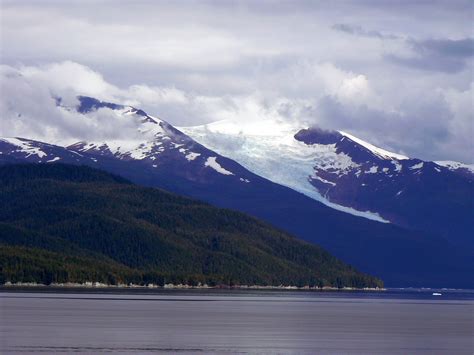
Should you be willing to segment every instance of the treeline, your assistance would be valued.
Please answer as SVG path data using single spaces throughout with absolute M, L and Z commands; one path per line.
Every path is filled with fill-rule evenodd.
M 328 286 L 341 288 L 347 286 L 362 288 L 370 285 L 371 279 L 367 277 L 354 276 L 338 277 L 334 280 L 311 278 L 307 279 L 301 278 L 297 281 L 289 279 L 287 283 L 269 282 L 253 278 L 245 279 L 240 279 L 227 275 L 182 274 L 166 273 L 151 270 L 147 271 L 128 268 L 113 262 L 106 262 L 90 258 L 70 256 L 46 251 L 40 249 L 0 245 L 0 285 L 7 282 L 16 283 L 36 283 L 46 285 L 72 283 L 84 284 L 88 282 L 97 282 L 109 285 L 136 285 L 145 286 L 150 285 L 163 286 L 167 284 L 197 286 L 206 285 L 210 287 L 243 285 L 276 286 L 282 285 L 303 287 L 307 286 L 320 288 Z
M 383 287 L 380 280 L 359 272 L 338 260 L 319 247 L 296 239 L 262 222 L 241 213 L 215 207 L 156 189 L 138 187 L 107 173 L 89 168 L 58 164 L 50 165 L 16 165 L 0 167 L 0 190 L 2 197 L 0 204 L 0 282 L 36 282 L 46 284 L 72 282 L 98 282 L 110 284 L 151 284 L 162 285 L 166 283 L 195 285 L 199 284 L 218 285 L 277 285 L 352 287 Z

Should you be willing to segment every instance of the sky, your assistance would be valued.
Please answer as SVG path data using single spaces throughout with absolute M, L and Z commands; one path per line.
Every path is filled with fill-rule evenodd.
M 474 72 L 474 3 L 470 1 L 380 1 L 370 0 L 348 1 L 120 1 L 42 1 L 0 0 L 0 136 L 18 136 L 50 141 L 100 139 L 126 135 L 128 126 L 118 122 L 114 125 L 105 124 L 99 115 L 86 121 L 69 110 L 58 110 L 55 99 L 60 96 L 65 104 L 75 105 L 77 95 L 89 95 L 103 100 L 134 105 L 177 126 L 199 125 L 224 119 L 243 121 L 265 120 L 270 117 L 292 122 L 302 127 L 315 126 L 346 131 L 386 149 L 427 160 L 455 160 L 474 164 Z

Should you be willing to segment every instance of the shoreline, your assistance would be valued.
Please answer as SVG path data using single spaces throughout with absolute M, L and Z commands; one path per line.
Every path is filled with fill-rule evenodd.
M 359 291 L 382 292 L 388 290 L 385 288 L 364 288 L 344 287 L 340 288 L 327 286 L 323 287 L 312 287 L 306 286 L 302 287 L 292 286 L 285 286 L 241 285 L 222 285 L 212 286 L 206 285 L 166 284 L 163 286 L 152 284 L 144 285 L 128 284 L 130 285 L 123 284 L 115 285 L 105 284 L 98 282 L 74 283 L 53 283 L 48 285 L 39 283 L 12 283 L 8 282 L 0 286 L 0 290 L 4 289 L 37 288 L 64 289 L 134 289 L 151 290 L 155 289 L 160 290 L 253 290 L 306 291 Z

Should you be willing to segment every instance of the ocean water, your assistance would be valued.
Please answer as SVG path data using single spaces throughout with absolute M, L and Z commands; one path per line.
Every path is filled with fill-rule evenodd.
M 474 292 L 455 290 L 390 290 L 383 292 L 242 291 L 216 290 L 94 290 L 34 289 L 24 290 L 0 289 L 0 354 L 86 354 L 107 353 L 140 354 L 172 353 L 221 354 L 245 353 L 264 354 L 474 354 Z M 433 296 L 433 292 L 440 292 L 442 296 Z

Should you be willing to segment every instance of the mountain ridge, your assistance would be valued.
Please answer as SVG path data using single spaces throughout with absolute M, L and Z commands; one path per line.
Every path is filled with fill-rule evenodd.
M 91 168 L 56 163 L 44 164 L 6 165 L 0 168 L 0 188 L 2 195 L 0 218 L 0 270 L 4 282 L 84 282 L 156 284 L 163 285 L 166 279 L 175 284 L 219 284 L 330 287 L 382 287 L 382 281 L 356 271 L 317 246 L 301 241 L 254 218 L 238 212 L 216 208 L 204 203 L 159 190 L 137 186 L 117 176 Z
M 336 256 L 364 271 L 382 277 L 388 286 L 455 287 L 464 287 L 470 283 L 461 274 L 471 269 L 472 257 L 468 249 L 458 248 L 436 233 L 371 221 L 332 209 L 300 192 L 274 182 L 280 172 L 288 173 L 288 178 L 294 178 L 295 172 L 302 178 L 308 189 L 317 190 L 308 180 L 307 168 L 313 171 L 314 165 L 310 155 L 304 155 L 312 150 L 305 143 L 295 140 L 293 134 L 285 136 L 282 147 L 290 146 L 292 152 L 302 149 L 301 160 L 296 160 L 297 165 L 271 171 L 270 179 L 260 176 L 244 167 L 248 166 L 216 152 L 197 142 L 191 137 L 160 119 L 155 119 L 155 123 L 147 122 L 156 126 L 161 123 L 159 131 L 165 133 L 158 137 L 154 150 L 149 147 L 140 148 L 140 144 L 146 144 L 146 138 L 131 148 L 139 148 L 146 152 L 137 159 L 121 150 L 103 151 L 98 144 L 86 149 L 87 141 L 78 147 L 67 148 L 33 141 L 24 140 L 19 146 L 0 140 L 0 164 L 15 162 L 61 162 L 96 167 L 121 176 L 140 185 L 155 187 L 208 202 L 216 206 L 238 210 L 257 217 L 307 241 L 321 245 Z M 123 105 L 117 110 L 109 109 L 121 119 L 131 119 L 141 123 L 146 117 L 136 109 L 125 115 Z M 281 160 L 281 156 L 274 152 L 262 151 L 263 156 Z M 273 131 L 264 132 L 268 137 L 264 142 L 274 142 Z M 90 109 L 96 109 L 103 103 L 94 99 Z M 336 164 L 346 164 L 350 161 L 345 158 Z M 331 148 L 332 157 L 338 157 Z M 185 158 L 191 153 L 194 159 Z M 250 139 L 240 135 L 238 139 Z M 258 164 L 258 156 L 252 156 Z M 398 254 L 393 254 L 391 250 L 398 250 Z M 432 260 L 442 260 L 435 264 Z
M 355 211 L 366 211 L 384 221 L 415 230 L 421 230 L 441 235 L 459 246 L 474 250 L 474 180 L 474 176 L 469 165 L 450 162 L 429 162 L 395 153 L 377 147 L 345 132 L 329 131 L 318 128 L 301 129 L 295 126 L 282 126 L 281 131 L 274 127 L 271 133 L 262 133 L 250 127 L 248 133 L 244 124 L 240 127 L 231 122 L 220 121 L 203 126 L 182 128 L 190 136 L 220 153 L 229 156 L 257 174 L 273 181 L 292 188 L 329 206 L 351 213 Z

